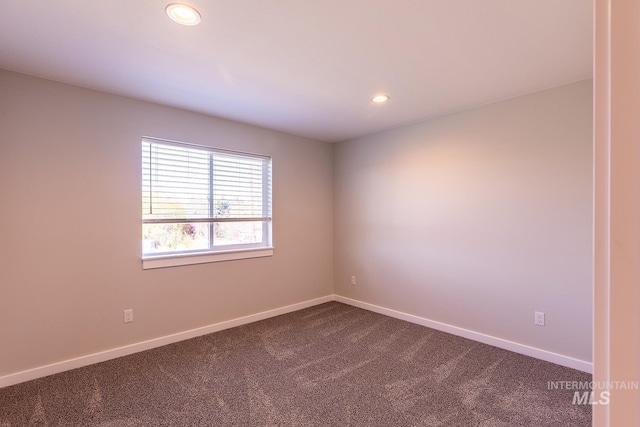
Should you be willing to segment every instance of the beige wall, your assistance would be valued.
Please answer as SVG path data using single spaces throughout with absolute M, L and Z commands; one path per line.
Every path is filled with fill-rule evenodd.
M 586 80 L 337 144 L 334 157 L 335 290 L 336 294 L 585 361 L 592 361 L 592 80 Z M 546 312 L 547 327 L 534 326 L 534 311 Z M 352 273 L 358 279 L 355 287 L 349 283 Z
M 0 71 L 0 316 L 0 376 L 24 370 L 312 299 L 332 294 L 332 146 L 260 128 L 8 72 Z M 141 193 L 140 140 L 145 135 L 273 156 L 274 242 L 276 249 L 273 257 L 143 271 L 141 267 Z M 122 319 L 125 308 L 134 308 L 134 323 L 124 325 Z
M 594 380 L 606 387 L 597 390 L 594 399 L 604 393 L 610 393 L 610 404 L 594 406 L 594 427 L 640 426 L 640 390 L 614 385 L 618 383 L 638 385 L 640 379 L 640 143 L 640 1 L 595 0 L 595 191 L 594 300 L 595 331 L 594 338 Z
M 591 361 L 591 269 L 592 231 L 591 81 L 585 81 L 481 107 L 333 146 L 259 128 L 0 70 L 0 230 L 4 243 L 0 248 L 0 376 L 292 304 L 334 293 L 583 360 Z M 144 135 L 271 155 L 274 163 L 274 257 L 143 271 L 140 260 L 140 138 Z M 547 327 L 533 326 L 533 310 L 547 312 Z M 134 308 L 135 322 L 122 324 L 122 309 Z M 351 274 L 357 275 L 358 285 L 349 285 Z

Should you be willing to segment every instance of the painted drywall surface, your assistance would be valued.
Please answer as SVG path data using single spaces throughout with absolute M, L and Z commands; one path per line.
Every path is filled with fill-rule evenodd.
M 382 133 L 337 144 L 334 154 L 334 281 L 337 294 L 586 361 L 591 361 L 592 319 L 592 80 L 587 80 L 426 121 Z M 546 312 L 546 327 L 534 326 L 534 311 Z M 357 277 L 357 285 L 350 285 L 351 274 Z
M 594 382 L 610 386 L 596 389 L 594 400 L 609 392 L 610 404 L 594 406 L 593 427 L 640 426 L 640 391 L 632 387 L 623 387 L 615 384 L 640 384 L 640 268 L 640 147 L 637 143 L 640 139 L 640 80 L 640 2 L 616 2 L 609 0 L 595 0 L 595 17 L 595 175 L 594 313 L 595 319 L 594 342 Z
M 11 373 L 296 303 L 332 293 L 332 145 L 223 120 L 0 70 L 0 233 L 3 242 L 0 246 L 0 376 Z M 273 219 L 275 253 L 272 257 L 142 271 L 141 264 L 141 136 L 150 136 L 268 155 L 273 157 Z M 123 324 L 123 309 L 134 308 L 134 323 Z

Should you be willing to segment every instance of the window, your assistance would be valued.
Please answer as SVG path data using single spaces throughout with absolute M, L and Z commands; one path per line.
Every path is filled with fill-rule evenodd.
M 271 238 L 271 157 L 241 153 L 148 138 L 142 140 L 142 226 L 143 268 L 151 268 L 272 255 Z

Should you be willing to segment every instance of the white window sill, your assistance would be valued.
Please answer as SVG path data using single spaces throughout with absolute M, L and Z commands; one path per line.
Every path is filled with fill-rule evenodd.
M 149 256 L 142 258 L 142 269 L 150 269 L 199 264 L 225 261 L 273 256 L 274 248 L 269 246 L 268 248 L 262 248 L 224 251 L 195 254 L 166 255 L 158 256 Z

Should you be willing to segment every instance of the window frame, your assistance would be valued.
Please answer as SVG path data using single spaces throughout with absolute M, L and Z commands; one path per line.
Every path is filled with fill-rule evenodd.
M 149 159 L 152 155 L 151 148 L 153 144 L 179 147 L 207 152 L 213 158 L 211 153 L 242 157 L 249 159 L 259 159 L 263 161 L 262 170 L 262 217 L 246 216 L 248 217 L 223 218 L 211 216 L 213 211 L 213 199 L 209 197 L 209 218 L 179 218 L 145 219 L 144 207 L 146 170 L 144 164 L 144 156 L 140 160 L 141 168 L 142 217 L 141 224 L 143 228 L 145 224 L 183 224 L 204 223 L 209 224 L 208 248 L 200 249 L 189 249 L 178 251 L 169 251 L 146 254 L 142 238 L 141 243 L 142 265 L 143 269 L 159 268 L 253 258 L 273 256 L 274 250 L 272 236 L 272 157 L 263 155 L 182 142 L 153 137 L 143 136 L 141 140 L 141 156 L 145 155 L 145 144 L 149 144 Z M 214 229 L 213 225 L 217 223 L 236 223 L 245 221 L 262 222 L 262 242 L 243 243 L 215 246 Z M 208 170 L 210 185 L 209 191 L 212 196 L 216 190 L 213 186 L 214 176 L 213 160 L 209 164 Z M 151 190 L 149 192 L 149 203 L 153 203 Z M 150 181 L 152 172 L 149 168 L 148 176 Z

